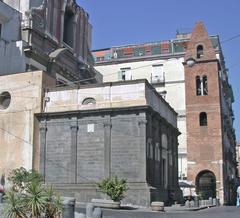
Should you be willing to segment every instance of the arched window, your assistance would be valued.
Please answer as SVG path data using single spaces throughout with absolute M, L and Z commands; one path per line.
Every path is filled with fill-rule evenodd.
M 203 46 L 202 45 L 198 45 L 197 48 L 197 58 L 201 58 L 203 55 Z
M 208 95 L 208 85 L 207 76 L 203 76 L 202 78 L 203 88 L 203 95 Z
M 64 25 L 63 40 L 65 43 L 71 47 L 73 47 L 73 43 L 74 37 L 73 32 L 74 34 L 74 13 L 68 8 L 66 8 L 64 16 Z
M 147 142 L 147 158 L 151 159 L 151 146 L 152 142 L 151 139 L 148 139 Z
M 168 139 L 166 134 L 164 132 L 162 135 L 162 146 L 163 148 L 167 148 L 168 146 Z
M 201 112 L 199 116 L 199 122 L 200 126 L 207 126 L 207 116 L 206 112 Z
M 82 103 L 82 105 L 91 105 L 96 104 L 96 100 L 93 98 L 85 98 Z
M 11 96 L 9 92 L 4 92 L 0 93 L 0 110 L 7 109 L 9 107 L 11 100 Z
M 196 95 L 199 96 L 208 95 L 208 80 L 207 76 L 201 76 L 203 77 L 197 76 L 196 77 Z
M 196 94 L 197 96 L 201 95 L 202 91 L 201 93 L 201 81 L 200 76 L 196 76 Z

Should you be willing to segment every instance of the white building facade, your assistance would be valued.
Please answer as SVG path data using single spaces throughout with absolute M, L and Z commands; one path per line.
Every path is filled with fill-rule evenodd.
M 186 119 L 185 81 L 184 68 L 183 64 L 186 46 L 190 38 L 190 34 L 178 34 L 176 39 L 167 41 L 125 46 L 115 47 L 107 49 L 93 51 L 93 55 L 95 59 L 95 69 L 103 75 L 103 81 L 108 82 L 141 79 L 145 78 L 150 82 L 161 95 L 174 109 L 178 114 L 177 125 L 181 134 L 178 138 L 179 145 L 178 150 L 178 175 L 179 179 L 187 179 L 187 167 L 188 163 L 187 156 L 187 142 Z M 216 36 L 211 37 L 213 46 L 217 48 L 218 37 Z
M 187 160 L 186 153 L 187 155 L 186 142 L 186 125 L 185 102 L 185 91 L 184 74 L 184 70 L 183 63 L 184 59 L 181 55 L 173 57 L 164 57 L 158 56 L 156 59 L 151 57 L 149 58 L 138 57 L 129 61 L 119 60 L 119 61 L 106 64 L 98 62 L 96 64 L 96 70 L 100 72 L 103 76 L 104 82 L 118 81 L 125 80 L 132 80 L 145 78 L 151 83 L 162 96 L 175 110 L 178 114 L 178 128 L 181 134 L 178 138 L 179 144 L 179 164 L 178 162 L 179 170 L 179 178 L 186 179 L 187 171 Z M 176 96 L 176 91 L 177 93 L 177 99 Z

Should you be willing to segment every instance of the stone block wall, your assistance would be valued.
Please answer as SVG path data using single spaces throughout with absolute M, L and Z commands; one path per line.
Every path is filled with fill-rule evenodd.
M 53 183 L 60 192 L 65 196 L 75 197 L 77 201 L 88 202 L 93 198 L 103 198 L 102 194 L 96 190 L 96 183 L 109 176 L 116 176 L 127 179 L 129 185 L 129 189 L 124 203 L 129 203 L 137 205 L 149 206 L 151 201 L 156 199 L 167 200 L 168 196 L 168 184 L 162 185 L 161 180 L 162 167 L 160 153 L 161 148 L 159 148 L 159 153 L 153 155 L 150 162 L 147 156 L 147 138 L 154 127 L 153 123 L 150 119 L 151 115 L 149 107 L 120 108 L 116 110 L 101 111 L 85 111 L 43 114 L 38 118 L 41 120 L 40 131 L 40 170 L 44 177 L 46 183 Z M 166 163 L 167 170 L 169 170 L 169 176 L 167 182 L 172 185 L 171 188 L 175 188 L 177 176 L 177 166 L 174 165 L 175 171 L 172 170 L 173 164 Z M 173 132 L 168 137 L 172 137 L 176 139 L 177 132 Z M 155 127 L 161 124 L 159 119 L 159 122 L 154 122 Z M 170 143 L 173 140 L 169 140 L 168 148 L 170 152 Z M 168 126 L 163 121 L 162 126 Z M 161 135 L 161 132 L 157 132 L 156 134 Z M 170 177 L 175 172 L 176 175 Z M 177 161 L 177 154 L 175 159 Z M 160 136 L 157 137 L 161 140 Z
M 99 197 L 101 194 L 96 192 L 96 187 L 95 183 L 109 176 L 117 176 L 127 179 L 131 187 L 138 190 L 137 194 L 132 190 L 129 191 L 130 195 L 126 198 L 131 202 L 147 205 L 150 200 L 149 188 L 146 182 L 146 134 L 145 125 L 146 121 L 145 113 L 139 113 L 136 111 L 126 111 L 122 113 L 117 112 L 113 115 L 103 114 L 89 114 L 82 115 L 81 113 L 73 115 L 48 115 L 47 120 L 43 119 L 40 128 L 41 148 L 40 169 L 44 176 L 46 183 L 53 183 L 63 193 L 68 196 L 72 196 L 76 197 L 78 201 L 89 201 L 93 198 Z M 145 123 L 141 124 L 142 120 Z

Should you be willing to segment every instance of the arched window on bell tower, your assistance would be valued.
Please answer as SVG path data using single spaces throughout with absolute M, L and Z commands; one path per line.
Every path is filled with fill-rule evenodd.
M 196 95 L 199 96 L 204 96 L 208 95 L 208 79 L 206 75 L 205 75 L 201 77 L 200 76 L 196 76 Z
M 206 112 L 201 112 L 199 115 L 199 125 L 202 126 L 207 126 L 207 116 Z
M 199 96 L 201 95 L 201 81 L 200 76 L 196 76 L 196 95 Z
M 207 76 L 203 76 L 202 79 L 203 93 L 203 95 L 208 95 L 208 81 Z
M 197 48 L 197 58 L 201 58 L 203 55 L 203 46 L 202 45 L 198 45 Z

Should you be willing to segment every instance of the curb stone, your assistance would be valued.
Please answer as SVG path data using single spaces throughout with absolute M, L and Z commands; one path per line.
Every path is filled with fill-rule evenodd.
M 169 207 L 165 207 L 165 211 L 168 212 L 172 212 L 177 211 L 175 212 L 180 211 L 197 211 L 207 209 L 213 207 L 217 207 L 215 206 L 204 206 L 200 207 L 173 207 L 175 208 Z

